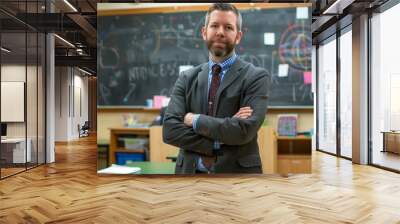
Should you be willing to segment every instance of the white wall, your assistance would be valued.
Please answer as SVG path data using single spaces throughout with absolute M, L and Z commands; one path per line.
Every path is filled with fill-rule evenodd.
M 25 82 L 25 75 L 26 73 L 25 68 L 26 70 L 25 65 L 2 65 L 1 68 L 1 77 L 2 81 L 21 81 Z M 30 67 L 28 65 L 28 71 Z
M 68 141 L 68 116 L 69 116 L 68 112 L 69 102 L 68 89 L 70 81 L 68 80 L 70 79 L 67 67 L 56 67 L 55 70 L 55 141 Z
M 55 106 L 56 131 L 55 140 L 58 141 L 70 141 L 79 137 L 78 128 L 78 124 L 83 125 L 88 119 L 88 80 L 87 76 L 83 76 L 84 74 L 75 68 L 69 67 L 56 67 L 56 83 Z
M 78 132 L 77 128 L 76 128 L 78 124 L 83 125 L 85 121 L 88 121 L 88 77 L 86 76 L 80 76 L 84 73 L 79 73 L 80 75 L 75 75 L 74 79 L 74 93 L 75 105 L 74 109 L 75 113 L 73 113 L 74 117 L 72 127 L 74 127 L 72 131 L 74 132 L 72 132 L 74 136 L 78 136 Z M 77 69 L 76 71 L 75 69 L 75 74 L 76 74 Z

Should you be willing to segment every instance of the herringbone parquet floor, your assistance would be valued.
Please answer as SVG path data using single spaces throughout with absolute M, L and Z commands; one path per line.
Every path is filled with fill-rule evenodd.
M 352 165 L 350 161 L 340 159 L 315 151 L 313 158 L 313 174 L 284 177 L 273 175 L 256 176 L 192 177 L 144 177 L 126 176 L 100 177 L 96 175 L 96 144 L 94 136 L 66 145 L 58 145 L 56 149 L 56 163 L 40 167 L 0 181 L 0 223 L 165 223 L 336 223 L 400 223 L 400 175 L 368 166 Z

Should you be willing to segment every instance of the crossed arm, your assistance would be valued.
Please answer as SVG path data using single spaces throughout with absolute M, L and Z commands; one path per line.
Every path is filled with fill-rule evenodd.
M 187 113 L 186 108 L 185 90 L 186 84 L 186 76 L 183 74 L 181 74 L 175 84 L 173 92 L 167 109 L 164 116 L 163 129 L 163 139 L 165 143 L 173 145 L 181 148 L 185 150 L 192 151 L 200 154 L 209 156 L 213 155 L 212 149 L 214 140 L 200 135 L 194 132 L 193 128 L 188 126 L 184 124 L 184 117 Z
M 185 97 L 186 75 L 180 75 L 176 83 L 172 94 L 170 103 L 166 112 L 164 121 L 163 136 L 166 143 L 174 145 L 183 149 L 196 152 L 205 155 L 212 155 L 213 144 L 216 140 L 229 145 L 240 145 L 245 144 L 250 141 L 255 137 L 259 127 L 264 119 L 266 111 L 267 96 L 269 77 L 265 74 L 259 74 L 247 89 L 242 104 L 246 105 L 239 110 L 233 117 L 223 118 L 213 117 L 201 114 L 197 121 L 197 128 L 195 132 L 192 127 L 192 122 L 193 114 L 186 110 L 186 99 Z
M 239 109 L 239 110 L 233 117 L 237 118 L 246 119 L 252 115 L 253 109 L 252 111 L 251 107 L 243 107 Z M 190 112 L 185 115 L 184 120 L 185 125 L 190 126 L 188 127 L 193 127 L 193 119 L 195 114 Z

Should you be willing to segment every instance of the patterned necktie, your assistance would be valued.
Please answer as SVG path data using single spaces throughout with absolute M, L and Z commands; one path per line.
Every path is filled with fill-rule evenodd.
M 213 114 L 214 107 L 216 94 L 219 86 L 220 84 L 220 78 L 219 74 L 221 73 L 222 67 L 217 64 L 216 64 L 212 66 L 212 79 L 209 91 L 208 102 L 208 108 L 207 115 L 208 115 L 212 116 Z

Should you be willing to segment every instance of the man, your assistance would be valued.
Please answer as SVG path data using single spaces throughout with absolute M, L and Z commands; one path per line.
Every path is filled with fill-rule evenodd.
M 215 3 L 209 9 L 206 16 L 205 25 L 202 29 L 202 36 L 209 50 L 209 62 L 185 71 L 180 74 L 176 83 L 164 118 L 163 137 L 166 143 L 180 147 L 180 151 L 176 163 L 176 174 L 213 173 L 262 173 L 257 140 L 257 132 L 266 116 L 268 86 L 271 78 L 264 69 L 256 67 L 249 63 L 242 61 L 235 53 L 235 47 L 240 41 L 243 35 L 241 31 L 242 21 L 241 15 L 233 5 L 222 3 Z

